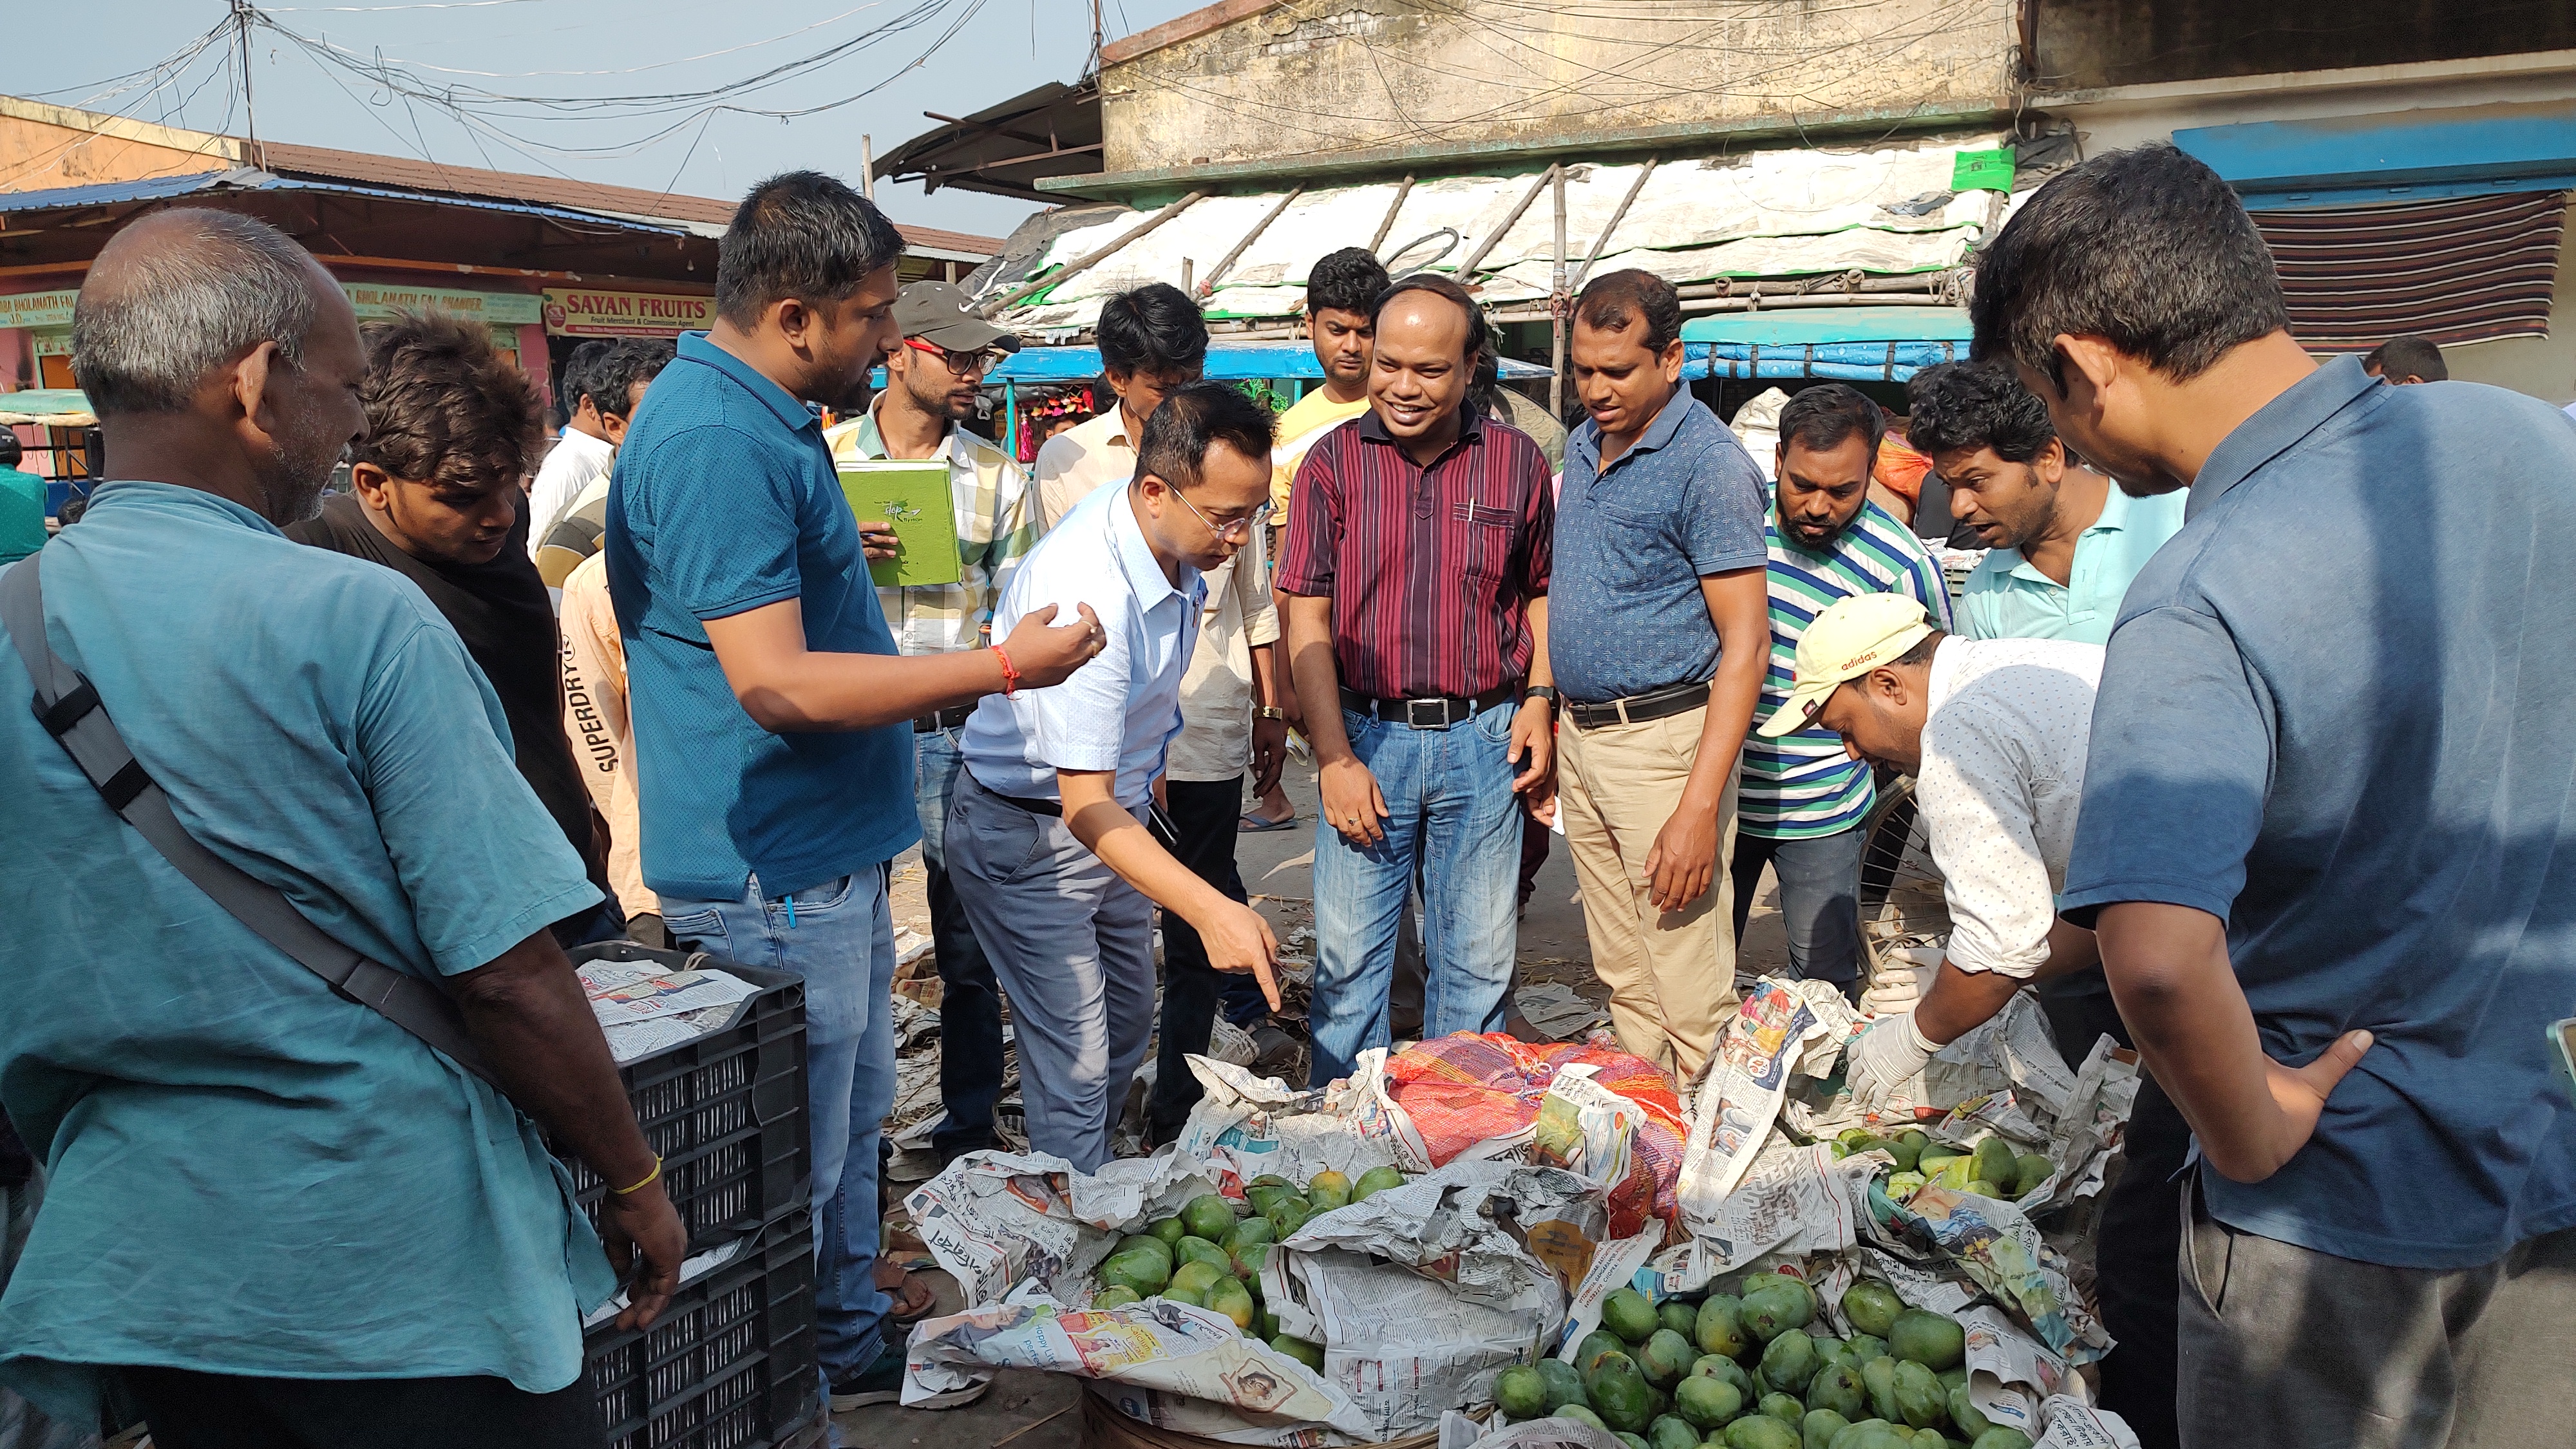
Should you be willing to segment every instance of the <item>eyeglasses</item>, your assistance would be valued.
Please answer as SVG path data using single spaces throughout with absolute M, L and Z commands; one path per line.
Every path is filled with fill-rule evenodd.
M 1253 530 L 1265 523 L 1273 512 L 1274 505 L 1266 502 L 1244 516 L 1220 525 L 1195 507 L 1178 489 L 1170 489 L 1172 497 L 1179 501 L 1217 538 L 1247 541 L 1251 538 Z
M 948 350 L 920 338 L 905 338 L 905 346 L 941 359 L 952 374 L 963 377 L 985 372 L 999 365 L 1007 354 L 996 347 L 972 353 L 964 353 Z

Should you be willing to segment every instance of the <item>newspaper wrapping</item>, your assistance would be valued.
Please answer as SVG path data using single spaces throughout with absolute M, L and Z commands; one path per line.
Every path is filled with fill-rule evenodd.
M 1854 1016 L 1835 986 L 1821 981 L 1781 982 L 1765 976 L 1746 996 L 1698 1083 L 1678 1189 L 1682 1221 L 1692 1225 L 1723 1217 L 1723 1204 L 1768 1142 L 1794 1074 L 1828 1075 Z

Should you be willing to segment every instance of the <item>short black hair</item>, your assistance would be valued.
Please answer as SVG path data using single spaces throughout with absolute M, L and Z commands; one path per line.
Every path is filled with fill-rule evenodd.
M 600 360 L 616 345 L 611 339 L 592 339 L 578 343 L 570 352 L 562 370 L 559 389 L 562 409 L 568 418 L 577 411 L 583 396 L 594 396 L 592 378 Z
M 1643 269 L 1629 268 L 1610 272 L 1589 281 L 1575 300 L 1575 318 L 1584 325 L 1599 331 L 1620 332 L 1642 315 L 1648 331 L 1644 343 L 1649 352 L 1661 355 L 1679 336 L 1682 320 L 1679 294 L 1670 282 Z
M 843 301 L 873 274 L 894 264 L 905 247 L 900 231 L 869 200 L 844 183 L 812 170 L 781 173 L 757 184 L 739 206 L 721 242 L 715 289 L 716 313 L 726 321 L 745 330 L 755 326 L 761 313 L 780 300 L 793 299 L 810 305 Z
M 350 461 L 376 465 L 394 478 L 411 481 L 517 481 L 535 471 L 543 453 L 539 398 L 534 383 L 495 350 L 488 325 L 462 320 L 442 310 L 403 313 L 365 327 L 366 367 L 359 389 L 368 430 L 351 450 Z
M 1919 452 L 1990 448 L 2004 461 L 2027 462 L 2039 455 L 2056 435 L 2044 402 L 2024 386 L 2006 364 L 1998 360 L 1947 362 L 1922 369 L 1907 384 L 1909 414 L 1907 440 Z
M 1167 283 L 1154 283 L 1112 296 L 1104 305 L 1093 329 L 1104 367 L 1126 374 L 1144 372 L 1162 375 L 1203 365 L 1210 337 L 1199 307 L 1182 289 Z
M 1887 427 L 1879 406 L 1853 388 L 1839 383 L 1827 383 L 1805 388 L 1793 395 L 1780 411 L 1776 429 L 1783 450 L 1794 441 L 1814 453 L 1835 449 L 1856 435 L 1863 438 L 1866 452 L 1874 459 Z
M 13 427 L 0 426 L 0 468 L 15 468 L 22 461 L 24 454 L 23 446 Z
M 2382 343 L 2363 358 L 2365 366 L 2386 377 L 2414 376 L 2428 382 L 2447 380 L 2449 373 L 2440 347 L 2430 339 L 2419 335 L 2401 335 Z
M 2010 358 L 2064 387 L 2062 364 L 2051 339 L 2061 334 L 2096 335 L 2175 382 L 2198 377 L 2234 347 L 2288 327 L 2275 260 L 2233 191 L 2209 166 L 2164 142 L 2101 154 L 2058 175 L 2037 190 L 1978 257 L 1970 306 L 1976 357 Z
M 1137 452 L 1137 470 L 1131 482 L 1150 474 L 1181 490 L 1199 483 L 1209 448 L 1221 440 L 1249 459 L 1267 460 L 1276 439 L 1273 415 L 1232 384 L 1202 380 L 1171 390 L 1147 420 Z
M 1306 313 L 1310 318 L 1323 310 L 1339 310 L 1372 316 L 1378 299 L 1389 285 L 1389 274 L 1376 255 L 1364 247 L 1345 247 L 1326 254 L 1310 268 L 1306 296 Z
M 1927 610 L 1927 620 L 1935 625 L 1931 632 L 1918 641 L 1903 654 L 1891 662 L 1897 665 L 1912 667 L 1928 666 L 1933 660 L 1941 643 L 1950 636 L 1939 628 L 1937 619 L 1931 619 Z
M 1425 292 L 1444 298 L 1460 308 L 1469 320 L 1462 358 L 1471 366 L 1491 346 L 1491 331 L 1488 321 L 1473 295 L 1460 283 L 1448 276 L 1431 272 L 1415 272 L 1393 282 L 1378 298 L 1372 313 L 1373 324 L 1381 320 L 1384 310 L 1402 295 L 1411 292 Z
M 634 405 L 634 387 L 648 383 L 675 358 L 675 345 L 667 340 L 637 338 L 619 340 L 596 360 L 587 378 L 588 390 L 600 415 L 628 417 Z

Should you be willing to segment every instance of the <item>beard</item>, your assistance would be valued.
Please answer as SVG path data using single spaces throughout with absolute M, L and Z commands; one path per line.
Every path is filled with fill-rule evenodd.
M 271 456 L 257 469 L 256 480 L 266 504 L 262 514 L 281 527 L 315 517 L 342 451 L 341 441 L 326 435 L 323 430 L 306 423 L 280 437 L 272 446 Z

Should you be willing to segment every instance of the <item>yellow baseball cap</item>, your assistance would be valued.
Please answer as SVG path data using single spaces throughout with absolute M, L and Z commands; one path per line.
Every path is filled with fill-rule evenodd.
M 1806 727 L 1829 695 L 1842 684 L 1903 656 L 1936 628 L 1921 602 L 1901 594 L 1869 593 L 1843 598 L 1817 615 L 1802 634 L 1795 654 L 1793 687 L 1784 706 L 1758 726 L 1756 733 L 1764 737 L 1777 737 Z

